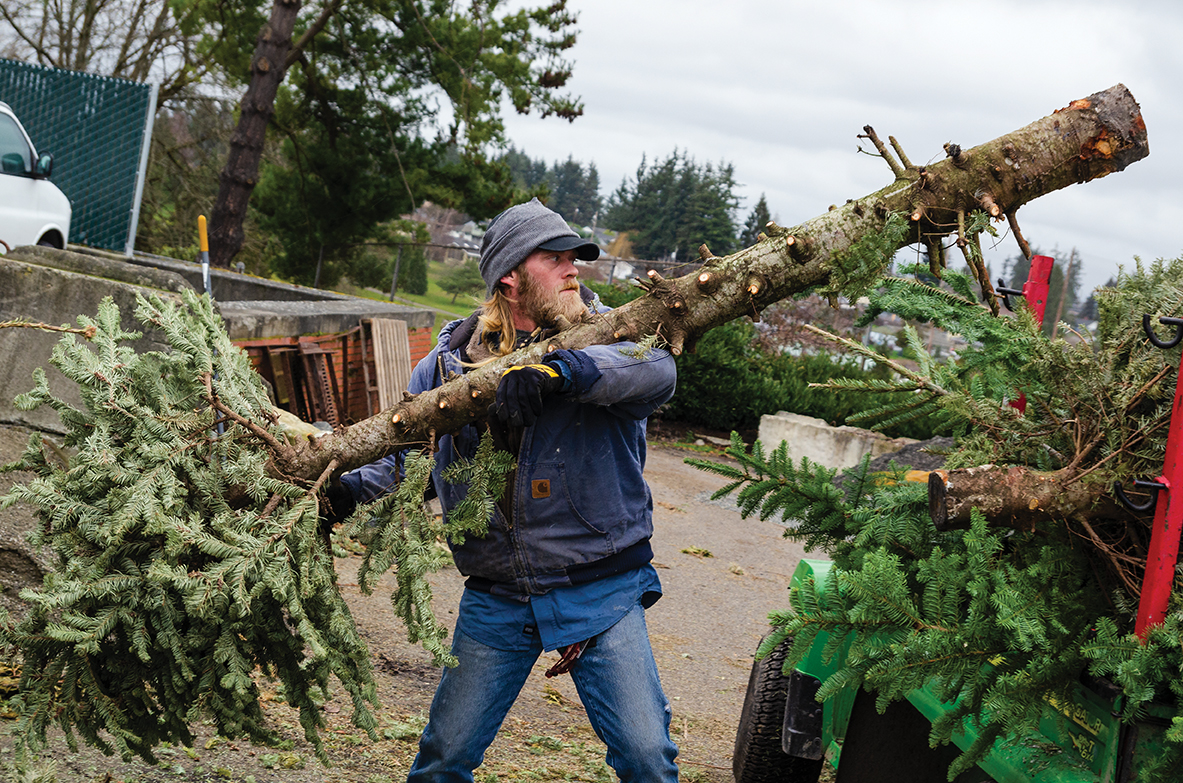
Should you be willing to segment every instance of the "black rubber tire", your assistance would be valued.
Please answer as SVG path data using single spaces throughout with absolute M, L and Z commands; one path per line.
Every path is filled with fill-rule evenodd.
M 783 752 L 781 742 L 788 679 L 780 672 L 792 640 L 788 638 L 767 656 L 753 664 L 737 731 L 732 766 L 735 783 L 816 783 L 819 777 L 823 761 L 792 757 Z

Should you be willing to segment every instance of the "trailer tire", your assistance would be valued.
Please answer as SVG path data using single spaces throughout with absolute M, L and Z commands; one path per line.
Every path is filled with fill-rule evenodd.
M 767 656 L 753 664 L 738 727 L 733 756 L 733 773 L 736 783 L 817 783 L 823 761 L 793 757 L 783 753 L 781 736 L 789 679 L 782 674 L 782 666 L 792 640 L 787 638 Z

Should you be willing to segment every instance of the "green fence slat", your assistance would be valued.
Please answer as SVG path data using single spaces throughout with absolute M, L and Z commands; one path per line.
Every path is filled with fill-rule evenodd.
M 38 151 L 54 153 L 53 181 L 70 199 L 73 210 L 69 242 L 123 252 L 130 241 L 142 147 L 149 142 L 144 131 L 150 127 L 146 116 L 152 104 L 152 86 L 121 79 L 0 59 L 0 100 L 10 105 L 25 127 Z

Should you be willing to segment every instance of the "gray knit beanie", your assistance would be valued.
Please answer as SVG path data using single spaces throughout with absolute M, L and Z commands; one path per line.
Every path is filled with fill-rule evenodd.
M 561 251 L 575 250 L 580 260 L 595 260 L 599 255 L 599 247 L 594 243 L 584 239 L 571 229 L 563 218 L 535 198 L 528 202 L 511 207 L 493 219 L 482 239 L 479 270 L 487 286 L 487 295 L 491 295 L 499 281 L 519 265 L 536 249 Z

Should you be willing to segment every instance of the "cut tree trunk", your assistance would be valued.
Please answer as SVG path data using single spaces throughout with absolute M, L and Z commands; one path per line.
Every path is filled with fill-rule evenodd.
M 845 277 L 844 259 L 859 239 L 881 232 L 892 213 L 908 216 L 911 230 L 898 246 L 931 241 L 958 231 L 959 216 L 981 208 L 1001 219 L 1033 199 L 1075 183 L 1084 182 L 1116 172 L 1149 154 L 1146 131 L 1137 102 L 1121 84 L 1073 103 L 1017 131 L 966 151 L 947 144 L 948 158 L 929 167 L 903 166 L 878 144 L 897 178 L 890 185 L 861 199 L 852 200 L 794 228 L 768 225 L 767 238 L 726 258 L 712 257 L 705 246 L 700 250 L 705 265 L 696 273 L 668 281 L 653 273 L 643 283 L 649 294 L 603 315 L 591 318 L 552 338 L 398 404 L 391 409 L 288 453 L 276 454 L 276 468 L 289 475 L 315 479 L 334 458 L 343 472 L 400 449 L 430 442 L 484 415 L 503 369 L 513 363 L 526 363 L 548 351 L 657 336 L 676 354 L 691 347 L 710 329 L 745 315 L 757 318 L 762 309 L 784 298 Z
M 987 465 L 973 468 L 931 471 L 928 481 L 930 515 L 935 527 L 942 531 L 969 528 L 971 509 L 979 509 L 991 526 L 1030 531 L 1037 522 L 1049 520 L 1109 518 L 1125 518 L 1130 515 L 1114 502 L 1110 483 L 1106 477 L 1096 476 L 1090 482 L 1074 481 L 1065 471 L 1047 472 L 1016 466 Z
M 266 129 L 273 113 L 276 95 L 286 72 L 291 45 L 291 39 L 301 4 L 300 0 L 275 0 L 269 20 L 260 31 L 251 64 L 251 80 L 240 105 L 240 120 L 232 137 L 227 162 L 220 175 L 220 187 L 210 220 L 210 264 L 228 268 L 244 242 L 243 224 L 249 200 L 257 181 L 259 167 L 264 147 Z

